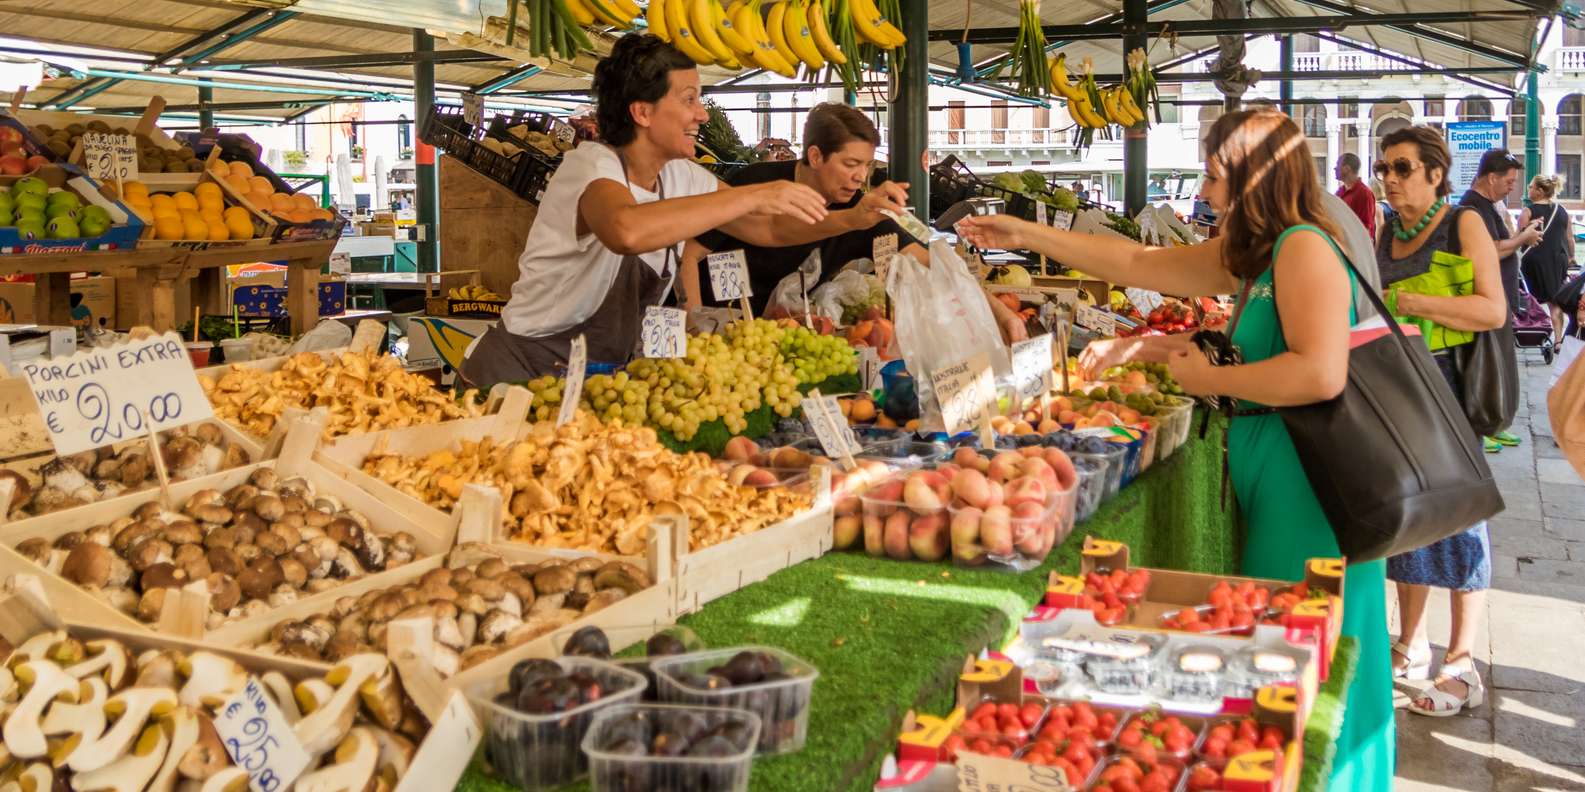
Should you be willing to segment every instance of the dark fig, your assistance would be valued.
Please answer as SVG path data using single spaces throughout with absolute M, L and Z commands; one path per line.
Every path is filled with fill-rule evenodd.
M 747 724 L 737 721 L 728 720 L 711 729 L 708 735 L 725 739 L 739 751 L 747 749 L 750 743 L 751 729 Z
M 579 687 L 563 676 L 539 680 L 519 691 L 516 704 L 519 711 L 530 714 L 548 714 L 564 712 L 582 704 Z
M 509 688 L 514 694 L 520 692 L 534 682 L 544 678 L 559 677 L 565 673 L 559 664 L 552 660 L 535 658 L 523 660 L 514 665 L 509 673 Z
M 732 683 L 726 677 L 711 673 L 705 674 L 678 674 L 678 680 L 682 685 L 699 690 L 718 690 L 731 687 Z
M 634 712 L 613 720 L 607 728 L 606 736 L 608 744 L 626 741 L 636 742 L 643 746 L 648 746 L 652 738 L 652 725 L 648 717 L 641 713 Z
M 612 655 L 608 639 L 604 632 L 597 627 L 587 626 L 575 632 L 567 641 L 562 650 L 564 655 L 591 657 L 599 659 L 610 659 Z
M 745 651 L 734 655 L 723 670 L 723 674 L 736 686 L 756 684 L 762 680 L 767 672 L 761 654 Z
M 646 644 L 646 654 L 651 657 L 658 656 L 673 655 L 686 653 L 687 649 L 683 642 L 674 635 L 667 633 L 660 633 L 651 637 Z
M 709 726 L 703 716 L 696 712 L 684 710 L 676 712 L 667 720 L 667 730 L 682 736 L 690 743 L 699 739 L 707 733 Z
M 786 672 L 778 658 L 771 654 L 766 652 L 757 653 L 763 668 L 766 675 L 773 674 L 780 674 Z
M 709 736 L 692 743 L 686 752 L 688 756 L 718 758 L 724 758 L 737 753 L 740 749 L 736 748 L 731 741 L 721 736 Z
M 581 703 L 589 703 L 603 697 L 603 687 L 595 677 L 586 672 L 579 671 L 568 675 L 567 679 L 578 687 Z
M 648 754 L 647 746 L 642 742 L 628 738 L 624 738 L 608 745 L 604 750 L 609 753 L 628 756 L 644 756 Z
M 682 755 L 688 748 L 689 740 L 681 734 L 668 730 L 655 735 L 651 743 L 651 755 L 665 757 L 673 757 Z

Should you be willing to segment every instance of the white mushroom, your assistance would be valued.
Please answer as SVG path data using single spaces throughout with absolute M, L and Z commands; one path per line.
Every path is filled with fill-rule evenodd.
M 130 752 L 103 766 L 87 772 L 79 772 L 72 778 L 72 788 L 78 792 L 141 792 L 159 770 L 167 752 L 169 741 L 164 729 L 158 723 L 151 723 L 142 731 Z
M 13 758 L 30 759 L 44 756 L 48 748 L 42 726 L 42 717 L 45 709 L 58 698 L 68 703 L 75 703 L 80 691 L 79 683 L 53 663 L 43 660 L 21 663 L 12 671 L 23 690 L 22 697 L 5 721 L 2 730 L 4 743 Z
M 209 716 L 201 711 L 197 713 L 199 727 L 196 741 L 183 752 L 178 760 L 177 771 L 180 776 L 190 782 L 204 782 L 226 771 L 230 766 L 230 761 L 223 744 Z
M 333 668 L 325 677 L 325 682 L 335 687 L 335 692 L 316 708 L 303 707 L 307 714 L 294 726 L 294 732 L 306 751 L 313 755 L 324 753 L 337 744 L 347 733 L 357 709 L 360 691 L 365 683 L 390 673 L 389 661 L 381 654 L 360 654 L 346 659 Z
M 288 724 L 295 724 L 301 717 L 301 712 L 298 708 L 296 699 L 293 694 L 291 684 L 284 675 L 277 671 L 269 671 L 260 677 L 260 681 L 272 695 L 286 720 Z
M 387 789 L 394 789 L 398 781 L 406 774 L 415 752 L 415 747 L 412 742 L 399 734 L 383 729 L 371 729 L 379 748 L 379 754 L 377 762 L 377 773 Z
M 68 735 L 61 739 L 50 741 L 49 752 L 53 764 L 58 767 L 66 765 L 73 757 L 76 752 L 86 746 L 92 747 L 102 735 L 107 723 L 104 706 L 109 696 L 109 690 L 103 679 L 95 676 L 80 681 L 78 703 L 57 703 L 49 708 L 42 722 L 42 730 L 46 736 Z
M 54 774 L 52 766 L 46 762 L 35 762 L 24 767 L 14 780 L 0 786 L 0 792 L 50 792 L 54 787 Z
M 132 664 L 131 652 L 118 641 L 111 639 L 100 639 L 86 642 L 85 648 L 89 658 L 65 669 L 68 674 L 79 679 L 92 675 L 102 678 L 113 691 L 123 686 L 127 680 L 128 669 Z
M 196 792 L 241 792 L 249 788 L 249 777 L 244 769 L 236 767 L 228 767 L 213 775 L 198 788 Z
M 148 788 L 148 792 L 172 792 L 178 777 L 178 769 L 186 754 L 198 741 L 200 733 L 200 714 L 192 708 L 183 706 L 178 708 L 161 720 L 160 726 L 164 729 L 168 743 L 163 761 Z
M 178 671 L 185 681 L 180 690 L 179 701 L 184 705 L 194 707 L 204 706 L 212 708 L 218 706 L 246 685 L 249 674 L 243 667 L 229 658 L 209 652 L 194 652 L 178 663 Z
M 43 659 L 51 647 L 65 640 L 69 637 L 67 632 L 63 630 L 56 630 L 37 634 L 27 639 L 13 650 L 7 662 L 7 666 L 15 667 L 23 662 Z
M 144 727 L 149 721 L 173 710 L 179 704 L 175 691 L 167 688 L 133 687 L 116 694 L 105 703 L 104 711 L 113 721 L 99 739 L 91 743 L 86 743 L 74 752 L 68 766 L 77 774 L 101 769 L 126 753 L 135 740 L 139 740 Z M 143 777 L 144 782 L 153 775 L 154 769 Z M 159 767 L 156 759 L 153 767 Z
M 370 728 L 358 727 L 351 730 L 336 747 L 333 762 L 320 769 L 300 776 L 294 788 L 299 792 L 361 792 L 374 776 L 380 753 L 379 745 Z

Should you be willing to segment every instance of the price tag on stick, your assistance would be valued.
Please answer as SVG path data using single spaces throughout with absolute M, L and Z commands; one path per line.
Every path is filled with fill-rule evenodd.
M 753 318 L 747 298 L 753 295 L 749 278 L 745 252 L 741 250 L 718 253 L 712 253 L 707 258 L 707 265 L 714 294 L 717 301 L 725 302 L 737 300 L 745 319 Z
M 1013 380 L 1018 390 L 1018 397 L 1021 403 L 1034 399 L 1043 399 L 1051 388 L 1052 373 L 1053 337 L 1048 333 L 1013 345 L 1011 351 L 1011 364 Z
M 655 306 L 646 307 L 641 329 L 641 356 L 649 358 L 683 358 L 687 353 L 686 312 L 680 309 Z
M 977 353 L 967 360 L 947 366 L 931 373 L 931 385 L 939 404 L 946 430 L 949 435 L 976 428 L 984 429 L 994 412 L 996 395 L 991 363 L 985 353 Z
M 898 252 L 899 246 L 898 234 L 894 233 L 887 233 L 875 237 L 872 242 L 872 259 L 878 272 L 882 272 L 883 262 L 889 262 L 890 257 Z
M 1139 311 L 1141 315 L 1146 317 L 1157 308 L 1164 304 L 1164 299 L 1160 293 L 1146 289 L 1130 287 L 1125 289 L 1125 294 L 1129 300 Z
M 818 389 L 813 389 L 801 403 L 819 442 L 828 455 L 842 459 L 846 469 L 851 470 L 855 465 L 853 457 L 859 450 L 859 446 L 834 397 L 821 395 Z
M 310 763 L 310 758 L 274 700 L 268 695 L 257 677 L 250 676 L 245 686 L 215 713 L 213 724 L 229 757 L 235 765 L 248 773 L 249 785 L 254 792 L 279 792 L 290 788 Z
M 584 383 L 587 365 L 586 340 L 584 335 L 580 334 L 571 344 L 563 394 L 557 421 L 558 427 L 569 423 L 575 417 Z
M 471 126 L 477 127 L 481 125 L 483 110 L 483 96 L 477 93 L 465 92 L 462 95 L 463 115 L 464 121 Z
M 1043 226 L 1048 223 L 1047 204 L 1043 201 L 1035 200 L 1036 217 L 1037 223 Z M 1048 275 L 1048 263 L 1045 255 L 1042 252 L 1039 256 L 1039 268 L 1042 275 Z
M 152 431 L 161 431 L 214 417 L 209 400 L 200 387 L 185 346 L 177 334 L 170 332 L 106 347 L 85 349 L 68 357 L 26 361 L 17 365 L 30 387 L 54 447 L 60 455 L 69 455 L 137 437 Z
M 83 160 L 85 169 L 90 177 L 101 182 L 113 182 L 117 184 L 119 195 L 123 181 L 136 181 L 139 177 L 136 142 L 132 136 L 122 134 L 86 133 L 82 136 Z
M 1111 337 L 1116 335 L 1116 323 L 1112 314 L 1094 307 L 1081 305 L 1077 308 L 1075 323 L 1094 331 L 1099 335 L 1105 337 Z

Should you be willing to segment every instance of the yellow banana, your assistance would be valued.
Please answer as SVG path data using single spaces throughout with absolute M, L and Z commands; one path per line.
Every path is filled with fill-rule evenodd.
M 1117 106 L 1114 88 L 1106 88 L 1099 91 L 1102 103 L 1103 117 L 1110 122 L 1126 126 L 1129 116 Z
M 1104 128 L 1108 123 L 1096 112 L 1088 95 L 1081 95 L 1069 101 L 1069 109 L 1076 112 L 1072 113 L 1082 125 L 1091 128 Z
M 581 0 L 593 14 L 596 19 L 602 24 L 614 27 L 624 28 L 630 25 L 630 20 L 623 19 L 621 13 L 606 0 Z
M 646 21 L 649 32 L 669 43 L 672 39 L 671 31 L 666 24 L 665 7 L 668 1 L 673 2 L 677 0 L 650 0 L 646 13 Z
M 713 60 L 717 62 L 726 61 L 732 59 L 732 51 L 717 35 L 714 17 L 711 8 L 712 0 L 690 0 L 688 7 L 688 20 L 690 28 L 701 45 L 714 56 Z
M 1070 101 L 1076 99 L 1081 92 L 1069 79 L 1066 69 L 1066 53 L 1061 53 L 1050 63 L 1050 72 L 1053 88 L 1062 96 Z
M 595 21 L 595 17 L 592 11 L 580 0 L 565 0 L 565 6 L 578 24 L 582 26 L 589 26 L 593 25 Z
M 759 5 L 757 1 L 741 2 L 734 5 L 734 23 L 740 32 L 754 42 L 755 48 L 749 56 L 758 66 L 789 78 L 796 76 L 796 69 L 777 52 L 769 37 L 759 13 Z
M 811 70 L 818 70 L 824 68 L 825 62 L 817 47 L 810 36 L 807 20 L 808 13 L 806 4 L 801 0 L 785 0 L 789 8 L 783 13 L 784 37 L 797 57 Z
M 851 0 L 850 7 L 856 30 L 860 35 L 876 45 L 886 49 L 895 49 L 907 41 L 904 35 L 881 14 L 872 0 Z
M 641 14 L 642 10 L 631 0 L 613 0 L 615 8 L 628 20 L 629 24 Z
M 717 61 L 716 65 L 729 71 L 739 71 L 743 68 L 742 64 L 734 55 L 724 60 Z
M 1119 103 L 1122 108 L 1133 116 L 1133 123 L 1129 125 L 1132 126 L 1148 121 L 1146 115 L 1136 102 L 1131 91 L 1125 86 L 1120 88 L 1119 99 Z
M 708 0 L 712 6 L 711 12 L 716 22 L 716 30 L 720 38 L 734 53 L 735 59 L 739 60 L 753 51 L 754 45 L 742 32 L 737 30 L 731 18 L 725 11 L 717 0 Z
M 686 17 L 687 13 L 684 4 L 687 0 L 666 0 L 664 6 L 666 26 L 673 37 L 671 43 L 701 66 L 715 63 L 715 56 L 700 43 L 695 33 L 690 27 Z
M 819 52 L 828 61 L 834 64 L 841 65 L 847 62 L 846 56 L 835 43 L 831 37 L 824 8 L 820 0 L 815 0 L 807 5 L 807 19 L 811 36 Z
M 769 39 L 778 55 L 791 66 L 796 74 L 796 65 L 800 60 L 790 47 L 785 37 L 783 16 L 787 13 L 787 2 L 777 2 L 771 6 L 765 21 L 765 26 L 768 33 Z

